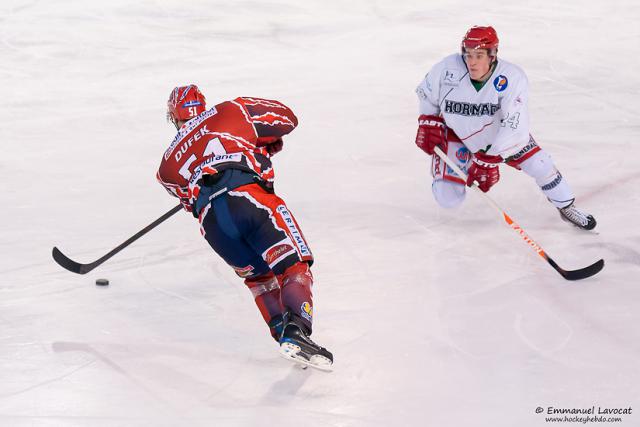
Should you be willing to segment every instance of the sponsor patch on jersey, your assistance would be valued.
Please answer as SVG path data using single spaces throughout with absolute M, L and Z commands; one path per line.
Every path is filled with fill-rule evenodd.
M 228 153 L 230 154 L 213 155 L 209 157 L 195 168 L 190 178 L 189 182 L 189 186 L 193 187 L 201 177 L 205 169 L 211 168 L 216 171 L 215 166 L 224 163 L 230 163 L 234 162 L 237 163 L 242 161 L 243 157 L 242 153 Z
M 196 100 L 192 100 L 185 103 L 184 102 L 183 108 L 193 107 L 194 106 L 199 106 L 203 104 L 200 101 Z
M 301 316 L 311 322 L 312 321 L 313 313 L 313 309 L 311 305 L 307 302 L 306 301 L 302 303 L 301 308 Z
M 498 92 L 504 91 L 507 87 L 508 85 L 508 81 L 507 77 L 503 75 L 499 75 L 494 79 L 493 84 L 495 88 Z
M 471 157 L 471 153 L 470 152 L 467 148 L 463 146 L 457 150 L 455 154 L 456 158 L 460 163 L 465 164 L 469 161 Z
M 451 70 L 445 70 L 445 75 L 443 81 L 443 85 L 452 86 L 458 86 L 459 84 L 459 80 L 456 76 L 455 72 Z
M 478 117 L 483 116 L 493 116 L 500 108 L 500 103 L 496 104 L 488 103 L 476 104 L 465 102 L 453 101 L 446 99 L 444 111 L 446 113 L 467 116 L 474 116 Z
M 284 258 L 290 254 L 295 252 L 295 249 L 290 245 L 286 243 L 280 243 L 273 246 L 266 251 L 264 258 L 268 265 L 271 267 Z
M 290 235 L 298 251 L 302 257 L 311 256 L 311 253 L 303 237 L 301 232 L 298 228 L 291 214 L 288 210 L 285 205 L 280 205 L 275 209 L 280 215 L 287 226 Z

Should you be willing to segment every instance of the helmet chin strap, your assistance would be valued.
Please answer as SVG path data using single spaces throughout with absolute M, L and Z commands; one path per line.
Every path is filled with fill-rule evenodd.
M 491 74 L 495 69 L 495 67 L 497 63 L 497 57 L 494 57 L 494 59 L 490 64 L 489 71 L 488 69 L 487 73 L 480 78 L 479 81 L 484 82 L 489 78 Z

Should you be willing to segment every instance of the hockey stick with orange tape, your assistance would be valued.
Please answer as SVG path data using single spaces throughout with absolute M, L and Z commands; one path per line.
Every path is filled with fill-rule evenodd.
M 581 280 L 592 276 L 603 270 L 605 260 L 601 259 L 586 267 L 575 270 L 566 270 L 560 267 L 517 223 L 501 208 L 497 204 L 489 195 L 481 191 L 476 182 L 474 182 L 471 187 L 475 189 L 479 194 L 483 196 L 484 200 L 498 211 L 505 222 L 509 225 L 511 229 L 518 233 L 523 240 L 541 257 L 551 265 L 560 275 L 567 280 Z M 467 176 L 437 145 L 434 152 L 461 178 L 466 181 Z

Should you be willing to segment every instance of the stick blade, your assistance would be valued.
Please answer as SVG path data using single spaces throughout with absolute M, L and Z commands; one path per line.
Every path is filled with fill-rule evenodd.
M 52 251 L 52 256 L 55 261 L 62 267 L 71 272 L 78 274 L 85 274 L 90 271 L 94 268 L 89 264 L 81 264 L 72 260 L 65 255 L 55 246 Z
M 549 263 L 567 280 L 573 281 L 580 280 L 593 276 L 598 273 L 603 269 L 605 260 L 601 259 L 594 263 L 588 266 L 581 269 L 575 270 L 571 270 L 567 271 L 561 268 L 550 258 L 548 258 Z

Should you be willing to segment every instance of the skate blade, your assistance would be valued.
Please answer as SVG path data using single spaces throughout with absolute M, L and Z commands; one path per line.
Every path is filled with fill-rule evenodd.
M 310 367 L 325 372 L 332 372 L 332 362 L 324 356 L 318 355 L 313 355 L 308 359 L 298 353 L 302 352 L 300 347 L 292 343 L 287 342 L 281 344 L 279 352 L 282 357 L 298 365 L 303 369 Z

